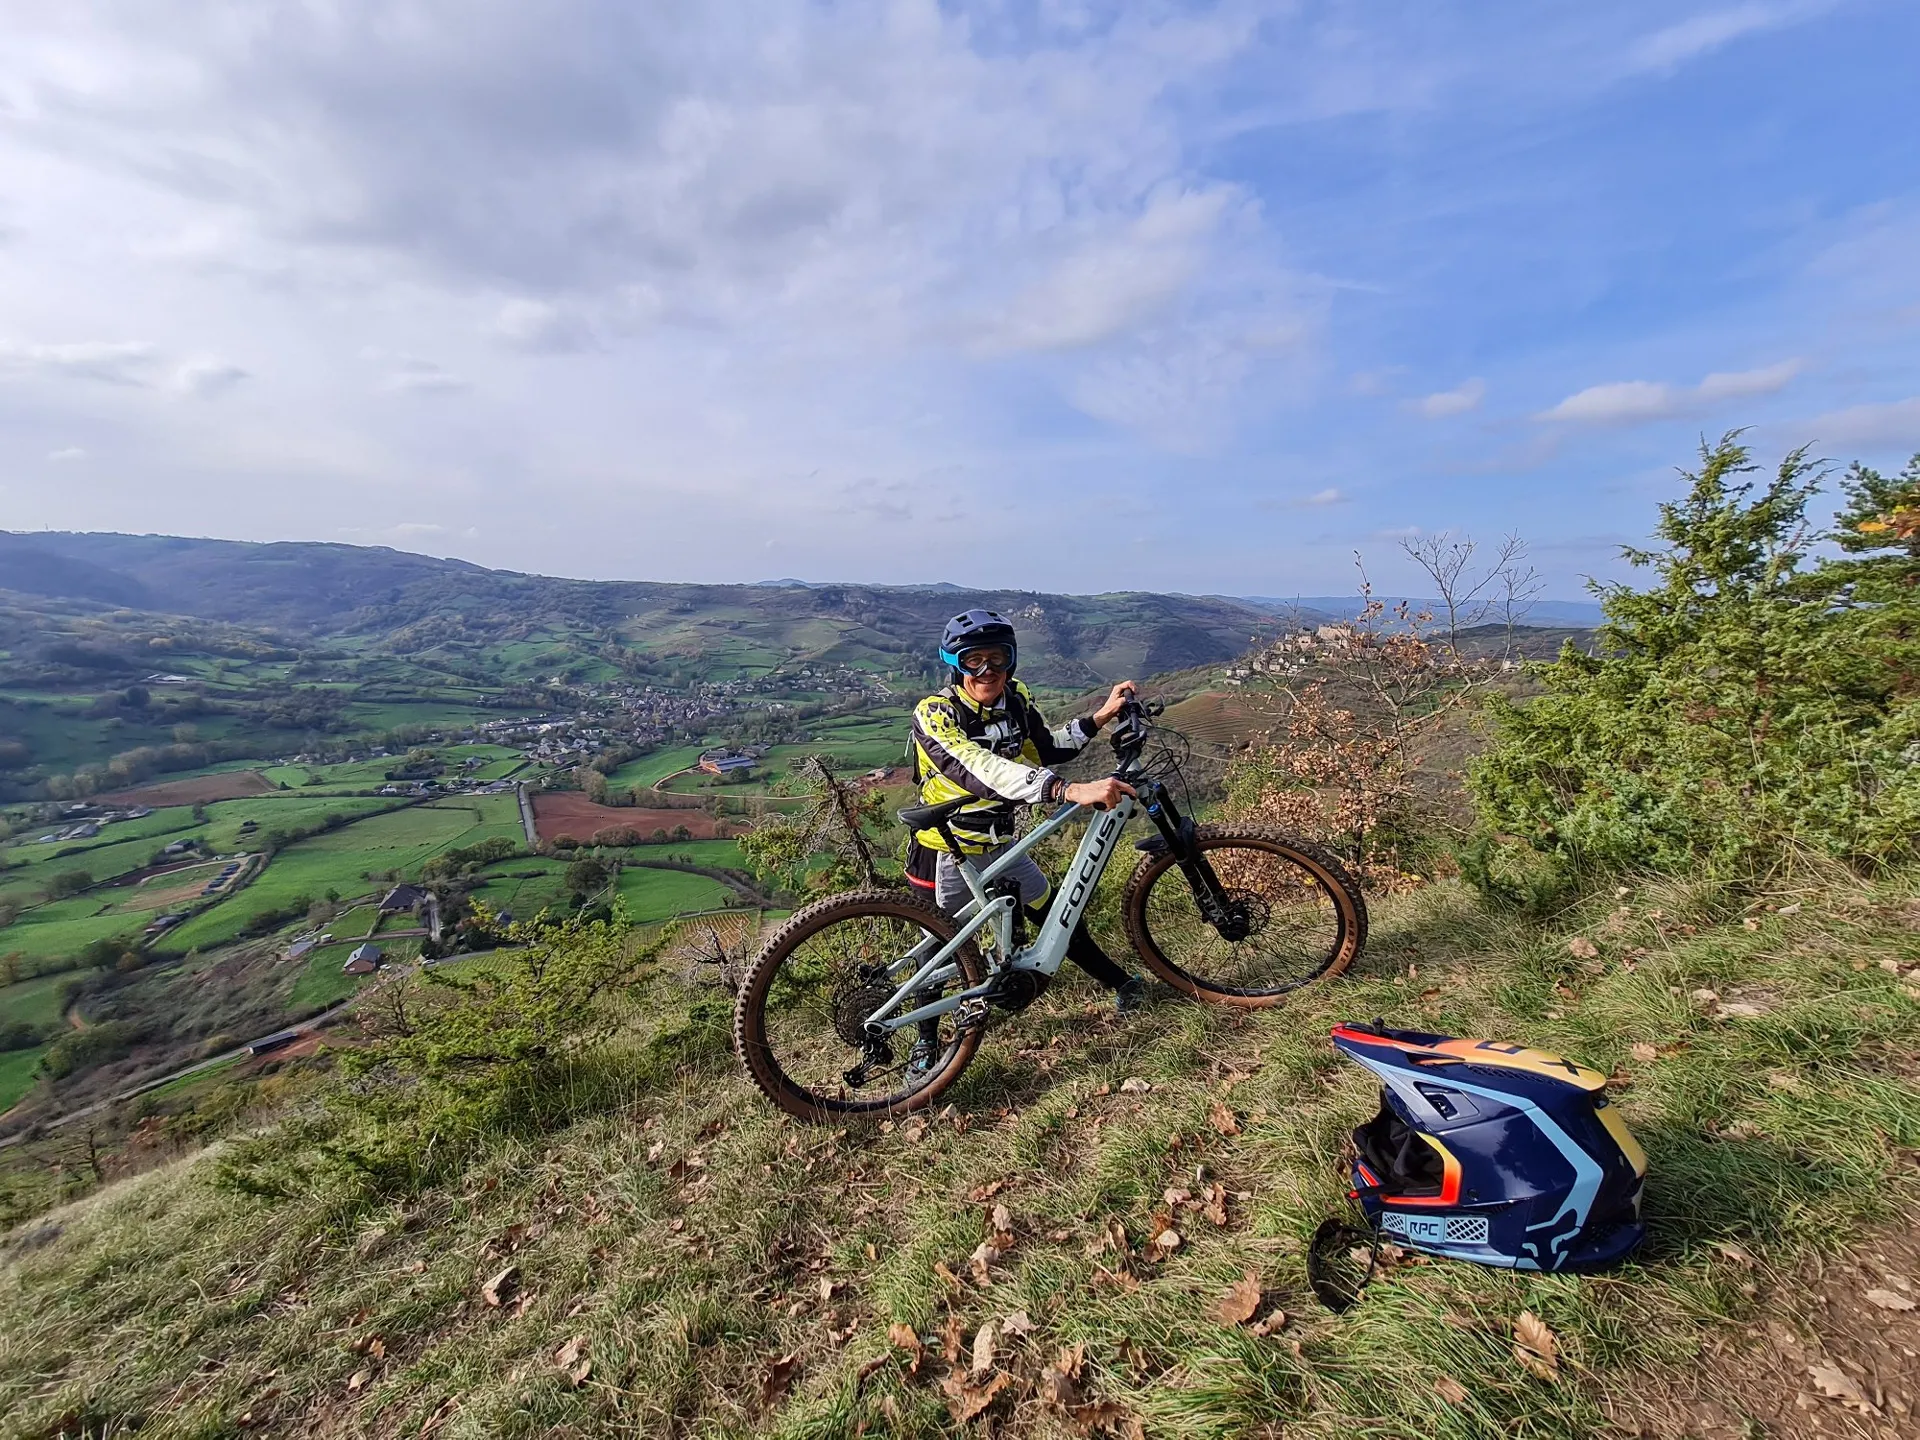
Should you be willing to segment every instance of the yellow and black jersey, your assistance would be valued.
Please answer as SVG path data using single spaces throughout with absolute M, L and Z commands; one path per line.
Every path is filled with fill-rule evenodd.
M 941 804 L 970 795 L 977 798 L 948 822 L 964 853 L 972 854 L 1013 839 L 1015 806 L 1040 801 L 1055 773 L 1047 767 L 1075 756 L 1098 730 L 1093 720 L 1083 718 L 1049 729 L 1025 684 L 1014 679 L 996 706 L 981 707 L 958 684 L 922 700 L 913 711 L 911 752 L 922 804 Z M 937 833 L 925 830 L 914 837 L 921 846 L 942 851 L 949 847 Z

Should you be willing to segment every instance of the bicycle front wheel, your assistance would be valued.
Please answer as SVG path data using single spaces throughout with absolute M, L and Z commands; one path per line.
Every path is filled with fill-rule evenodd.
M 1288 993 L 1322 977 L 1340 974 L 1355 960 L 1366 938 L 1367 914 L 1358 885 L 1338 862 L 1319 848 L 1268 829 L 1199 826 L 1196 847 L 1227 892 L 1230 913 L 1217 924 L 1204 918 L 1187 877 L 1165 850 L 1144 858 L 1129 880 L 1123 903 L 1127 935 L 1145 965 L 1167 984 L 1198 1000 L 1259 1009 L 1279 1004 Z
M 948 916 L 908 893 L 876 890 L 837 895 L 800 910 L 769 939 L 740 992 L 734 1016 L 734 1045 L 754 1084 L 781 1109 L 802 1120 L 822 1123 L 920 1109 L 951 1085 L 974 1055 L 983 1036 L 980 1025 L 959 1026 L 954 1010 L 876 1041 L 863 1033 L 864 1021 L 916 972 L 920 962 L 907 958 L 919 947 L 928 956 L 951 939 L 958 929 Z M 982 979 L 981 960 L 970 941 L 954 951 L 945 977 L 928 981 L 901 1007 L 908 1011 L 970 987 Z

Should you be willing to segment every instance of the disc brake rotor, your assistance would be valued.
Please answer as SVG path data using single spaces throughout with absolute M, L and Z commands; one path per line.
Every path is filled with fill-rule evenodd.
M 1233 942 L 1243 941 L 1263 931 L 1271 919 L 1271 908 L 1269 902 L 1257 892 L 1231 887 L 1227 892 L 1229 904 L 1228 915 L 1217 928 L 1223 939 Z

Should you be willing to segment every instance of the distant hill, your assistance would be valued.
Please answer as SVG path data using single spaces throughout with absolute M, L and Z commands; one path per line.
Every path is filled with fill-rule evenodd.
M 1022 630 L 1024 676 L 1049 684 L 1074 686 L 1207 664 L 1237 656 L 1277 626 L 1262 608 L 1232 599 L 1129 592 L 1092 596 L 962 588 L 948 582 L 909 587 L 781 581 L 734 585 L 578 580 L 520 574 L 378 547 L 302 542 L 256 543 L 111 533 L 0 533 L 0 587 L 20 593 L 271 627 L 291 634 L 372 636 L 405 654 L 440 652 L 559 629 L 698 664 L 718 657 L 747 668 L 812 661 L 867 663 L 912 670 L 924 665 L 944 619 L 975 605 L 1005 612 Z

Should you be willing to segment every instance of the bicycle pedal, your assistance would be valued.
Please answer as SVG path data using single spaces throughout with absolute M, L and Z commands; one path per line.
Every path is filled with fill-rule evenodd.
M 989 1012 L 989 1002 L 983 997 L 976 997 L 962 1003 L 954 1012 L 956 1026 L 961 1029 L 969 1029 L 986 1024 Z

